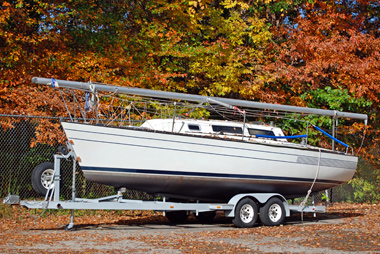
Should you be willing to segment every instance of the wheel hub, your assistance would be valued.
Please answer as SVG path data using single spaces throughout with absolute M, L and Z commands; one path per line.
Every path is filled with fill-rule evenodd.
M 282 210 L 280 206 L 281 205 L 276 204 L 272 204 L 269 208 L 269 212 L 268 210 L 270 220 L 274 222 L 277 222 L 282 216 Z
M 55 172 L 51 169 L 48 169 L 44 171 L 41 175 L 41 183 L 44 188 L 49 189 L 50 185 L 51 185 L 51 181 L 53 177 L 53 172 Z M 52 187 L 54 187 L 54 183 L 52 183 Z
M 253 207 L 247 204 L 243 205 L 240 211 L 240 216 L 241 220 L 245 223 L 249 223 L 253 219 L 254 215 L 254 212 Z

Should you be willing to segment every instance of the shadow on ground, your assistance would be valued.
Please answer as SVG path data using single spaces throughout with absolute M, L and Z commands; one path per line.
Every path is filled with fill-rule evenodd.
M 75 224 L 72 231 L 89 230 L 147 230 L 186 229 L 216 229 L 214 228 L 223 229 L 230 229 L 234 228 L 231 218 L 227 218 L 222 214 L 218 214 L 211 224 L 202 224 L 196 219 L 194 215 L 190 215 L 184 224 L 175 224 L 169 223 L 165 216 L 159 215 L 154 215 L 147 217 L 140 217 L 128 219 L 121 219 L 113 223 L 85 224 Z M 344 222 L 342 219 L 352 217 L 360 217 L 365 215 L 362 213 L 345 210 L 343 211 L 333 211 L 322 214 L 320 213 L 315 215 L 311 213 L 306 213 L 302 215 L 298 213 L 293 214 L 285 220 L 285 224 L 290 225 L 313 224 L 323 223 L 324 224 L 339 224 Z M 52 229 L 33 229 L 36 230 L 65 230 L 65 226 L 60 228 Z M 258 223 L 254 226 L 263 226 L 258 218 Z

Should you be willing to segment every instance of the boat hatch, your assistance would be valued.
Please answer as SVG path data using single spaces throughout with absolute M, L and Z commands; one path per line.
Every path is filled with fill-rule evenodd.
M 201 129 L 200 125 L 194 124 L 188 124 L 188 126 L 189 130 L 194 131 L 201 131 Z
M 212 125 L 212 128 L 213 132 L 224 133 L 225 133 L 242 134 L 242 129 L 241 127 L 231 126 L 214 125 Z
M 256 134 L 263 135 L 272 136 L 276 136 L 273 131 L 268 130 L 256 129 L 252 128 L 248 128 L 249 134 L 252 135 L 258 135 Z

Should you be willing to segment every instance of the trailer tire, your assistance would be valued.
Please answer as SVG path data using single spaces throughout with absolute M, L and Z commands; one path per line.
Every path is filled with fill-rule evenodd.
M 212 223 L 212 222 L 214 219 L 216 215 L 216 212 L 213 211 L 209 212 L 201 212 L 197 214 L 199 215 L 195 216 L 198 221 L 199 222 L 203 224 L 208 224 Z
M 267 226 L 277 226 L 283 223 L 285 218 L 285 209 L 283 203 L 279 198 L 274 197 L 270 199 L 269 199 L 266 204 L 262 207 L 260 209 L 260 219 L 263 224 Z
M 54 164 L 50 162 L 45 162 L 36 166 L 33 171 L 31 179 L 33 188 L 38 194 L 45 195 L 49 187 L 51 179 L 53 176 L 54 168 Z M 54 184 L 53 182 L 53 186 L 54 188 Z
M 256 222 L 258 217 L 258 208 L 256 204 L 252 199 L 248 198 L 243 198 L 243 199 L 239 201 L 236 207 L 235 212 L 235 216 L 233 220 L 232 221 L 235 226 L 240 228 L 244 228 L 253 227 L 253 226 Z
M 173 224 L 181 224 L 185 222 L 188 217 L 187 211 L 173 211 L 171 212 L 166 212 L 166 216 L 170 223 Z

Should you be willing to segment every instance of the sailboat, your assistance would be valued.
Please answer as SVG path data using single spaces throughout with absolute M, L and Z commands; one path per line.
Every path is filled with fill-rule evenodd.
M 71 143 L 85 177 L 90 181 L 116 187 L 142 191 L 155 195 L 160 195 L 178 200 L 227 201 L 232 197 L 241 193 L 278 193 L 287 198 L 304 196 L 312 184 L 314 193 L 348 182 L 354 175 L 358 162 L 358 157 L 350 153 L 349 146 L 317 127 L 316 128 L 344 147 L 343 151 L 328 149 L 307 144 L 307 135 L 287 136 L 282 129 L 273 125 L 245 121 L 232 121 L 188 118 L 175 116 L 168 118 L 148 119 L 138 127 L 129 125 L 120 127 L 71 121 L 61 123 L 67 138 Z M 245 116 L 241 108 L 271 110 L 330 116 L 334 118 L 349 118 L 367 121 L 367 115 L 347 112 L 272 104 L 249 101 L 134 88 L 42 78 L 34 77 L 31 82 L 59 88 L 78 89 L 95 94 L 99 91 L 174 100 L 195 102 L 201 104 L 213 103 L 231 109 L 237 109 Z M 301 142 L 295 143 L 295 139 Z

